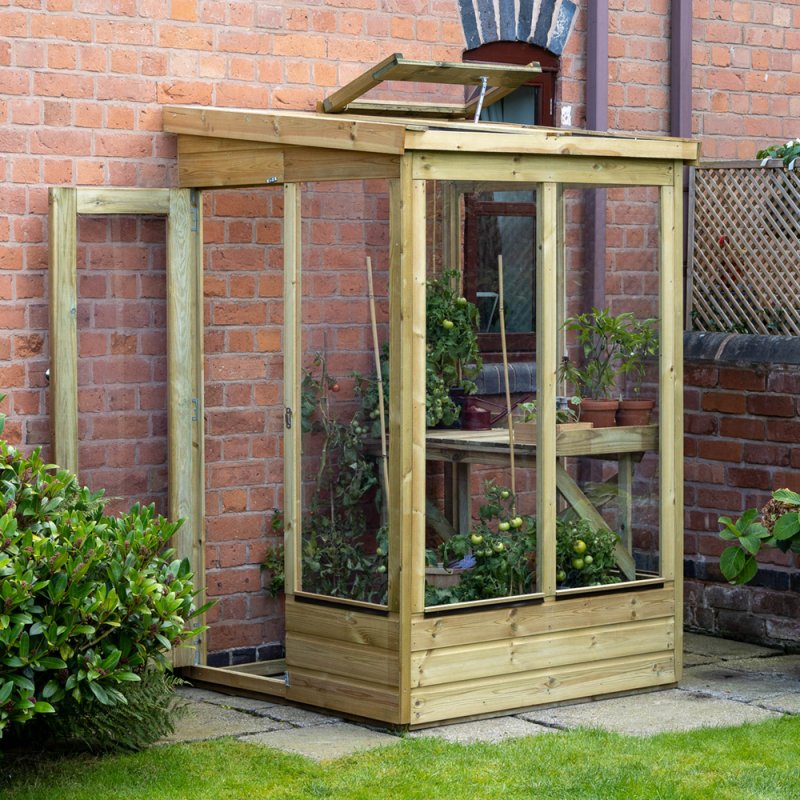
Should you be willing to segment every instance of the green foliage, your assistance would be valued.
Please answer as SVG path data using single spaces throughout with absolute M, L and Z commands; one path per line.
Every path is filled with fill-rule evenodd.
M 9 724 L 20 725 L 35 717 L 90 700 L 109 706 L 125 703 L 124 683 L 137 682 L 148 665 L 166 666 L 165 653 L 193 634 L 186 621 L 205 609 L 194 610 L 192 578 L 188 561 L 175 559 L 173 550 L 163 548 L 180 525 L 156 516 L 153 507 L 134 506 L 129 513 L 117 518 L 104 516 L 101 495 L 79 487 L 75 475 L 43 462 L 37 449 L 28 458 L 0 439 L 0 673 L 0 735 Z
M 563 324 L 566 331 L 577 333 L 577 342 L 582 351 L 583 361 L 581 365 L 565 359 L 559 370 L 560 377 L 572 383 L 583 398 L 604 399 L 610 397 L 617 386 L 617 376 L 627 374 L 633 377 L 634 393 L 638 394 L 646 369 L 646 360 L 656 354 L 658 345 L 655 319 L 638 320 L 628 311 L 613 317 L 606 309 L 594 308 L 589 312 L 568 318 Z
M 344 423 L 332 415 L 331 394 L 336 392 L 337 383 L 328 373 L 325 359 L 319 355 L 313 360 L 320 376 L 307 369 L 303 382 L 303 431 L 322 434 L 314 492 L 303 522 L 302 566 L 302 586 L 305 591 L 371 602 L 384 602 L 386 594 L 386 531 L 382 529 L 377 534 L 378 548 L 372 553 L 366 545 L 368 528 L 367 505 L 371 493 L 379 506 L 382 501 L 375 460 L 365 454 L 365 439 L 368 434 L 368 425 L 362 410 L 358 410 Z M 273 581 L 281 574 L 274 566 Z
M 744 584 L 753 579 L 758 571 L 757 556 L 762 547 L 774 547 L 786 552 L 800 553 L 800 494 L 786 488 L 774 491 L 771 499 L 760 512 L 756 509 L 747 509 L 736 522 L 724 515 L 718 520 L 723 526 L 720 536 L 723 540 L 737 543 L 725 549 L 720 558 L 720 569 L 725 578 L 733 584 Z
M 268 573 L 269 579 L 265 590 L 274 598 L 285 590 L 285 550 L 283 542 L 284 525 L 282 512 L 276 508 L 273 512 L 270 526 L 273 534 L 279 538 L 275 542 L 268 545 L 266 553 L 261 565 L 262 570 Z
M 757 158 L 762 159 L 782 159 L 787 168 L 792 169 L 795 161 L 800 155 L 800 138 L 787 141 L 786 144 L 772 145 L 757 152 Z
M 461 573 L 460 581 L 455 587 L 441 588 L 428 585 L 426 589 L 426 605 L 439 605 L 524 594 L 535 592 L 536 550 L 536 528 L 534 516 L 516 514 L 516 499 L 509 489 L 488 481 L 485 488 L 486 502 L 480 508 L 478 521 L 470 532 L 453 536 L 439 547 L 438 552 L 428 551 L 427 559 L 430 564 L 441 562 L 447 564 L 461 560 L 470 555 L 476 560 L 474 566 Z M 620 579 L 612 574 L 616 566 L 614 551 L 618 536 L 608 529 L 596 530 L 585 520 L 559 517 L 556 524 L 557 554 L 557 582 L 560 588 L 615 583 Z
M 427 353 L 426 376 L 426 402 L 427 424 L 430 428 L 438 424 L 452 425 L 459 416 L 460 409 L 450 397 L 450 389 L 462 389 L 465 394 L 474 394 L 477 388 L 474 380 L 480 372 L 482 364 L 478 346 L 477 333 L 479 322 L 478 308 L 457 292 L 461 276 L 459 270 L 446 270 L 441 276 L 427 283 L 426 306 L 426 343 Z
M 4 430 L 5 422 L 6 415 L 2 412 L 0 412 L 0 434 L 2 434 Z M 6 395 L 0 393 L 0 403 L 5 399 Z
M 141 750 L 175 731 L 175 720 L 185 711 L 185 704 L 176 699 L 174 688 L 183 682 L 170 672 L 150 667 L 140 672 L 141 681 L 123 683 L 118 687 L 126 702 L 112 705 L 102 703 L 94 697 L 85 697 L 82 702 L 76 702 L 67 696 L 58 713 L 47 717 L 36 717 L 28 724 L 18 730 L 18 737 L 10 744 L 23 749 L 42 749 L 45 745 L 60 750 L 65 748 L 100 752 Z

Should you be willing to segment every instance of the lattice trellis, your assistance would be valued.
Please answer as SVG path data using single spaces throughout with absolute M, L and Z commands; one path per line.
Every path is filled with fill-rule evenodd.
M 728 164 L 698 167 L 695 171 L 694 192 L 694 232 L 690 276 L 691 326 L 697 330 L 800 336 L 800 173 L 787 171 L 780 162 L 762 168 L 757 162 L 732 162 Z

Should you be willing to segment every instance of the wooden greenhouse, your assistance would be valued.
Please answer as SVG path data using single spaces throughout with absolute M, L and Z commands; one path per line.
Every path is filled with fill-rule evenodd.
M 501 68 L 482 65 L 425 65 L 393 57 L 322 102 L 318 113 L 164 106 L 164 130 L 177 135 L 179 189 L 158 197 L 164 212 L 186 221 L 170 241 L 169 290 L 170 481 L 173 513 L 190 518 L 181 545 L 203 575 L 202 438 L 202 260 L 191 213 L 201 192 L 257 186 L 283 195 L 285 621 L 286 660 L 221 669 L 204 666 L 203 652 L 186 670 L 190 678 L 233 690 L 262 693 L 338 713 L 411 728 L 540 705 L 675 684 L 682 668 L 682 244 L 684 167 L 698 157 L 698 146 L 689 140 L 600 134 L 471 120 L 477 102 L 436 106 L 359 100 L 360 94 L 387 79 L 487 85 L 486 104 L 523 83 L 535 68 Z M 309 265 L 304 201 L 309 192 L 347 202 L 339 187 L 356 183 L 375 201 L 356 205 L 362 214 L 386 214 L 387 239 L 373 242 L 377 320 L 356 324 L 367 373 L 374 333 L 386 343 L 386 437 L 354 424 L 378 468 L 382 511 L 369 510 L 354 545 L 387 557 L 367 592 L 314 582 L 329 526 L 309 533 L 313 475 L 323 474 L 325 449 L 301 421 L 311 355 L 325 348 L 335 358 L 331 321 L 306 314 L 305 300 L 320 275 L 337 268 L 322 256 Z M 535 390 L 538 413 L 534 440 L 513 442 L 508 427 L 476 431 L 429 428 L 426 423 L 426 289 L 438 265 L 459 266 L 464 220 L 462 197 L 475 192 L 530 192 L 535 204 L 535 293 Z M 659 422 L 624 428 L 561 428 L 557 419 L 557 398 L 565 393 L 558 369 L 566 348 L 575 347 L 564 327 L 572 284 L 566 239 L 570 193 L 592 188 L 645 188 L 652 198 L 659 349 L 652 384 Z M 529 518 L 528 580 L 494 597 L 449 598 L 429 592 L 430 494 L 439 498 L 455 530 L 465 535 L 476 517 L 473 486 L 482 470 L 508 482 L 511 457 L 518 477 L 519 516 Z M 614 579 L 595 585 L 565 585 L 558 568 L 558 519 L 573 518 L 616 533 Z M 74 359 L 68 315 L 53 312 L 54 346 L 62 348 L 54 378 L 57 447 L 68 448 L 77 438 L 68 364 Z M 601 506 L 590 486 L 614 485 L 614 511 Z M 63 297 L 69 270 L 53 271 L 53 295 Z M 316 379 L 317 398 L 333 385 L 322 372 Z M 308 205 L 316 220 L 335 204 Z M 335 492 L 324 497 L 323 512 L 338 496 Z

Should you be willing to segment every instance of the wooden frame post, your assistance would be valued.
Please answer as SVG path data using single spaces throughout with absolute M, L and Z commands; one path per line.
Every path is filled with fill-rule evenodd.
M 199 191 L 184 189 L 166 189 L 54 187 L 50 188 L 49 249 L 51 408 L 54 462 L 78 474 L 77 327 L 77 215 L 165 215 L 167 219 L 167 263 L 166 276 L 167 322 L 168 498 L 170 519 L 185 518 L 174 543 L 179 557 L 189 559 L 198 590 L 205 579 L 204 478 L 202 247 L 202 229 Z M 194 654 L 187 648 L 173 653 L 174 666 L 185 666 L 205 657 L 205 636 L 197 636 Z
M 683 573 L 683 357 L 682 255 L 683 231 L 682 197 L 683 193 L 683 163 L 677 160 L 673 165 L 673 183 L 660 189 L 660 272 L 659 276 L 660 320 L 659 404 L 661 420 L 669 420 L 671 424 L 659 426 L 660 473 L 660 548 L 662 577 L 675 582 L 675 653 L 682 653 L 683 606 L 682 601 Z M 681 679 L 682 661 L 679 655 L 676 659 L 676 680 Z
M 560 316 L 558 310 L 559 235 L 558 231 L 560 190 L 555 183 L 541 183 L 537 190 L 537 253 L 536 272 L 537 313 L 536 322 L 537 366 L 536 370 L 538 419 L 537 432 L 536 506 L 537 536 L 537 589 L 547 597 L 556 596 L 556 525 L 557 507 L 556 458 L 556 411 L 558 348 Z
M 300 589 L 301 571 L 300 567 L 302 502 L 301 460 L 302 456 L 301 417 L 300 401 L 302 353 L 301 342 L 301 239 L 301 192 L 298 184 L 288 182 L 284 187 L 284 219 L 283 230 L 284 276 L 284 499 L 285 592 L 288 598 Z

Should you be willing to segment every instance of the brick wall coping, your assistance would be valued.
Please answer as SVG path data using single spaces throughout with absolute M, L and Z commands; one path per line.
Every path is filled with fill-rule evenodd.
M 729 333 L 687 332 L 684 335 L 684 359 L 695 361 L 711 361 L 716 363 L 762 365 L 768 364 L 791 365 L 800 365 L 800 337 L 783 336 L 754 335 Z

